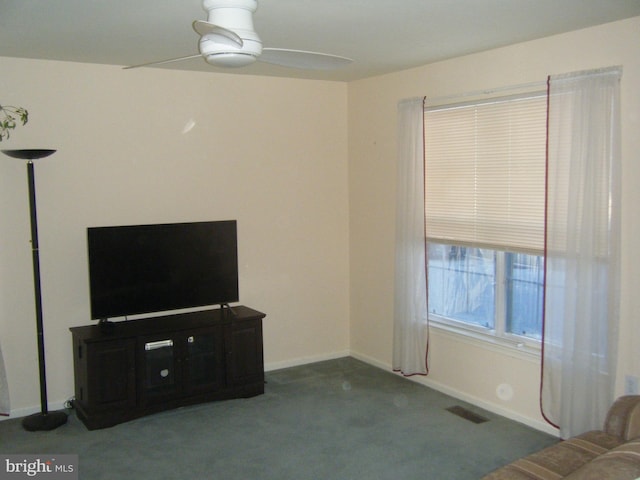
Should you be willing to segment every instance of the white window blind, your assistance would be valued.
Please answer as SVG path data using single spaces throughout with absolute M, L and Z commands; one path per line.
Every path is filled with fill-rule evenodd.
M 524 96 L 506 97 L 478 102 L 429 108 L 425 112 L 425 205 L 428 240 L 450 244 L 479 246 L 501 250 L 539 254 L 543 251 L 544 231 L 546 121 L 546 95 L 537 93 Z

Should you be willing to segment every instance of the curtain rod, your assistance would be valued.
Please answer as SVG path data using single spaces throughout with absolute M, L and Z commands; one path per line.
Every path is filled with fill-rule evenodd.
M 521 90 L 528 90 L 538 88 L 546 88 L 546 79 L 541 81 L 527 83 L 516 85 L 512 85 L 494 88 L 479 90 L 463 93 L 431 98 L 427 96 L 425 102 L 426 105 L 430 105 L 439 104 L 446 101 L 471 97 L 489 95 L 506 91 Z

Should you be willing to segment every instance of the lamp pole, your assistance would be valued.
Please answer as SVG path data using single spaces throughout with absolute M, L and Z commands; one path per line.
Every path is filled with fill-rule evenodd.
M 68 415 L 63 411 L 49 412 L 48 407 L 46 379 L 46 373 L 41 289 L 38 234 L 35 188 L 35 177 L 33 160 L 46 157 L 52 154 L 57 150 L 31 149 L 25 150 L 1 150 L 8 156 L 28 160 L 27 165 L 31 230 L 31 239 L 33 270 L 35 302 L 39 368 L 41 412 L 24 417 L 22 421 L 23 428 L 29 431 L 52 430 L 66 423 Z

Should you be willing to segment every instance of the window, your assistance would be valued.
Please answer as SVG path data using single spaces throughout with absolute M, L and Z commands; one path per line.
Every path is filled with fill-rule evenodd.
M 425 202 L 429 285 L 428 306 L 430 317 L 436 321 L 505 338 L 537 341 L 541 339 L 542 317 L 545 178 L 546 116 L 546 95 L 537 93 L 425 109 Z

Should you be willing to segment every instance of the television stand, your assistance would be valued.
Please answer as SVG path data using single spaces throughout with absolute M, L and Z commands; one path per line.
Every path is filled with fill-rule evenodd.
M 262 320 L 266 315 L 243 305 L 217 309 L 117 322 L 100 323 L 92 325 L 71 328 L 73 343 L 75 390 L 74 406 L 78 416 L 90 430 L 107 427 L 160 411 L 208 401 L 248 397 L 264 393 L 264 374 Z

